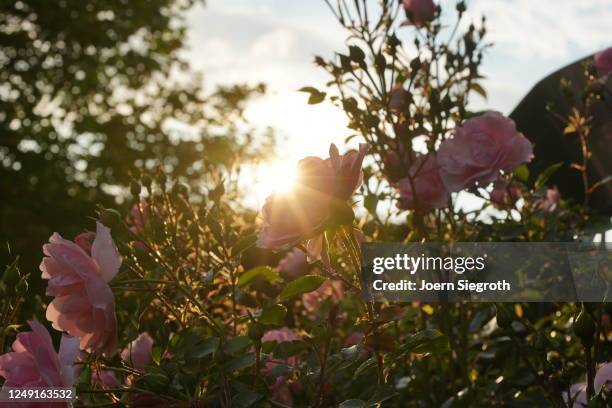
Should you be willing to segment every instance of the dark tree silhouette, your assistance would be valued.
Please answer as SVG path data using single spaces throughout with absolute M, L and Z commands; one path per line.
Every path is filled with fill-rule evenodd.
M 263 86 L 252 87 L 241 85 L 219 89 L 209 94 L 203 92 L 201 78 L 181 56 L 185 40 L 184 14 L 199 0 L 101 1 L 61 0 L 54 2 L 39 0 L 0 1 L 0 242 L 2 246 L 0 259 L 4 265 L 17 255 L 22 255 L 22 267 L 36 269 L 41 253 L 41 245 L 53 231 L 60 231 L 68 238 L 82 230 L 86 216 L 92 215 L 97 204 L 112 205 L 127 192 L 130 180 L 144 170 L 159 168 L 192 184 L 207 185 L 201 181 L 219 178 L 220 167 L 234 165 L 238 158 L 244 158 L 251 143 L 254 130 L 243 122 L 242 113 L 245 101 L 264 90 Z

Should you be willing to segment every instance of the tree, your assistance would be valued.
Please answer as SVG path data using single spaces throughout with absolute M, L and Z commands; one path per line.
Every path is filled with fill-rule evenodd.
M 202 182 L 202 170 L 207 170 L 206 179 L 215 183 L 222 178 L 222 167 L 234 165 L 239 158 L 244 158 L 252 142 L 253 130 L 243 122 L 242 113 L 246 100 L 265 91 L 263 86 L 252 87 L 241 85 L 219 89 L 209 94 L 203 92 L 201 75 L 194 73 L 181 54 L 185 40 L 184 14 L 200 0 L 162 0 L 144 1 L 114 0 L 94 2 L 63 0 L 53 3 L 39 0 L 3 1 L 0 6 L 0 195 L 2 202 L 0 209 L 0 243 L 11 242 L 10 256 L 3 247 L 1 259 L 6 264 L 16 255 L 22 255 L 26 268 L 36 268 L 40 253 L 40 245 L 54 231 L 60 231 L 70 237 L 80 231 L 83 217 L 90 216 L 97 204 L 109 206 L 127 194 L 129 182 L 143 170 L 158 168 L 189 183 Z

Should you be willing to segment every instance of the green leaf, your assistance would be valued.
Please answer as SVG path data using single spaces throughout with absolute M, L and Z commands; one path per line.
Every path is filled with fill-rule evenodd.
M 275 283 L 279 281 L 280 277 L 277 271 L 268 266 L 258 266 L 247 271 L 243 273 L 240 277 L 238 281 L 238 287 L 244 287 L 248 285 L 257 279 L 264 279 L 271 283 Z
M 309 93 L 310 95 L 308 101 L 309 104 L 316 104 L 320 103 L 325 99 L 326 95 L 326 93 L 318 90 L 317 88 L 306 86 L 308 87 L 303 87 L 298 90 L 300 92 Z
M 320 93 L 315 93 L 311 94 L 308 100 L 308 104 L 316 104 L 320 103 L 325 99 L 326 95 L 325 91 Z
M 470 90 L 474 91 L 485 99 L 487 99 L 487 95 L 486 91 L 482 86 L 481 84 L 477 83 L 472 83 L 470 86 Z
M 206 332 L 205 332 L 200 328 L 193 328 L 179 333 L 172 337 L 170 344 L 170 353 L 177 355 L 183 355 L 192 358 L 202 358 L 213 353 L 217 350 L 219 343 L 219 338 L 213 337 L 208 337 Z
M 253 406 L 257 402 L 263 398 L 263 395 L 249 390 L 243 390 L 234 396 L 232 400 L 232 407 L 241 408 L 247 408 Z
M 517 179 L 524 182 L 527 182 L 529 178 L 530 173 L 528 167 L 524 164 L 520 164 L 516 169 L 514 173 Z
M 282 291 L 279 297 L 281 302 L 289 299 L 295 296 L 311 292 L 319 288 L 326 279 L 325 277 L 313 275 L 306 275 L 288 283 L 286 287 Z
M 365 60 L 365 54 L 363 50 L 357 46 L 351 45 L 353 46 L 349 46 L 349 55 L 350 57 L 354 62 L 361 63 Z
M 339 406 L 339 408 L 366 408 L 367 406 L 366 402 L 362 400 L 358 399 L 352 399 L 342 402 Z
M 378 385 L 375 390 L 373 394 L 368 401 L 368 406 L 380 406 L 380 404 L 392 398 L 398 394 L 394 389 L 394 388 L 388 385 Z
M 241 370 L 250 367 L 255 364 L 256 356 L 255 358 L 255 353 L 251 352 L 251 353 L 244 354 L 233 359 L 228 362 L 224 365 L 224 370 L 227 372 Z
M 298 92 L 302 92 L 311 94 L 314 93 L 320 93 L 322 92 L 317 89 L 313 87 L 307 86 L 299 89 Z
M 236 336 L 225 343 L 223 347 L 223 351 L 227 353 L 232 354 L 243 350 L 248 347 L 252 345 L 251 339 L 247 336 Z
M 307 344 L 302 341 L 297 340 L 295 341 L 289 341 L 278 343 L 273 350 L 275 358 L 281 359 L 285 359 L 299 354 L 307 349 Z
M 373 194 L 370 194 L 364 197 L 364 206 L 372 215 L 376 215 L 376 211 L 378 203 L 378 196 Z
M 259 321 L 264 324 L 275 325 L 280 325 L 282 324 L 287 313 L 287 308 L 280 304 L 273 304 L 263 310 L 261 315 Z
M 257 234 L 253 234 L 241 238 L 232 246 L 231 251 L 231 255 L 234 256 L 240 255 L 241 253 L 255 245 L 257 238 Z
M 358 378 L 363 372 L 373 369 L 377 366 L 377 361 L 375 356 L 370 358 L 365 361 L 355 370 L 354 374 L 354 378 Z
M 535 183 L 535 188 L 538 189 L 544 186 L 547 182 L 550 177 L 561 167 L 563 163 L 560 162 L 552 165 L 545 169 L 538 177 Z
M 438 353 L 446 351 L 450 349 L 448 338 L 438 330 L 432 329 L 427 329 L 416 333 L 408 338 L 406 342 L 402 346 L 402 351 L 417 354 L 433 353 L 436 352 Z

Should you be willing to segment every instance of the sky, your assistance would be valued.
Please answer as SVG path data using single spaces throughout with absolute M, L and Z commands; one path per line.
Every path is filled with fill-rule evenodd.
M 207 0 L 206 7 L 195 7 L 188 16 L 188 43 L 187 56 L 195 68 L 203 70 L 206 85 L 265 82 L 269 88 L 268 94 L 249 105 L 245 114 L 254 125 L 274 127 L 285 141 L 278 147 L 285 161 L 294 162 L 307 155 L 326 155 L 331 142 L 341 145 L 349 134 L 344 113 L 327 101 L 318 105 L 306 105 L 307 95 L 296 91 L 303 86 L 317 86 L 322 89 L 328 74 L 313 64 L 314 54 L 329 58 L 337 51 L 345 49 L 345 33 L 322 0 Z M 497 110 L 508 114 L 533 85 L 548 74 L 577 59 L 612 45 L 609 26 L 612 21 L 612 0 L 470 0 L 468 4 L 467 21 L 479 22 L 483 13 L 487 18 L 488 38 L 493 44 L 485 56 L 482 71 L 487 78 L 484 83 L 489 99 L 475 99 L 472 108 Z M 442 10 L 454 10 L 455 0 L 441 0 Z M 410 28 L 406 27 L 405 38 L 411 38 Z

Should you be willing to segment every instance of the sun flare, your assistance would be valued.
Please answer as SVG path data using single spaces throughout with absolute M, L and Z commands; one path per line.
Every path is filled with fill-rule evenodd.
M 290 160 L 273 160 L 275 161 L 261 162 L 254 168 L 253 181 L 253 190 L 258 202 L 262 203 L 270 194 L 277 193 L 288 192 L 295 186 L 296 178 L 297 162 Z

